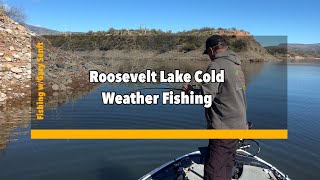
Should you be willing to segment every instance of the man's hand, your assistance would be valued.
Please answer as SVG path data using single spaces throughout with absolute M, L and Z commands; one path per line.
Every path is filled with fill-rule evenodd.
M 187 92 L 185 93 L 187 94 L 191 93 L 189 92 L 193 90 L 193 86 L 190 84 L 186 84 L 182 86 L 183 91 Z

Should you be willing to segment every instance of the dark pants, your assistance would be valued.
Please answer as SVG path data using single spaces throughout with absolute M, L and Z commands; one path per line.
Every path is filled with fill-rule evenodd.
M 238 148 L 238 140 L 225 140 L 221 139 L 221 140 L 210 139 L 209 141 L 208 150 L 208 156 L 205 162 L 204 169 L 204 180 L 231 180 L 232 178 L 232 171 L 234 164 L 235 157 L 237 146 Z

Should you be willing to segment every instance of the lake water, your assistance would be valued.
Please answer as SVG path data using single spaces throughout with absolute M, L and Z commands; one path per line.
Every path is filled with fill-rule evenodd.
M 291 63 L 287 65 L 281 64 L 251 64 L 244 66 L 247 82 L 248 119 L 253 122 L 255 129 L 272 128 L 279 129 L 289 127 L 289 140 L 259 140 L 262 149 L 259 156 L 274 165 L 293 179 L 318 179 L 317 171 L 320 167 L 318 163 L 320 146 L 320 111 L 318 111 L 320 103 L 320 63 Z M 136 179 L 162 164 L 186 153 L 194 151 L 199 147 L 208 145 L 206 140 L 34 140 L 30 141 L 30 133 L 11 137 L 16 140 L 7 144 L 6 148 L 0 151 L 0 179 L 115 179 Z M 79 99 L 46 111 L 47 118 L 43 124 L 33 124 L 33 128 L 42 128 L 46 127 L 57 128 L 149 128 L 185 129 L 205 128 L 205 122 L 202 105 L 181 105 L 177 106 L 165 105 L 156 105 L 144 106 L 140 105 L 120 106 L 103 105 L 100 95 L 101 91 L 116 91 L 122 94 L 142 86 L 112 85 L 103 84 Z M 147 90 L 143 93 L 160 93 L 164 90 Z M 30 126 L 24 129 L 16 129 L 15 131 L 28 131 Z M 169 85 L 158 85 L 153 87 L 168 87 Z

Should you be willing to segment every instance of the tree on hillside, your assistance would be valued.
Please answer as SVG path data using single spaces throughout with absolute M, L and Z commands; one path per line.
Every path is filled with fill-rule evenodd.
M 4 14 L 4 5 L 2 1 L 3 0 L 0 0 L 0 14 Z
M 4 14 L 15 21 L 20 23 L 24 23 L 26 19 L 26 15 L 24 10 L 23 8 L 15 7 L 11 7 L 4 4 L 3 1 L 0 0 L 0 13 L 3 14 Z

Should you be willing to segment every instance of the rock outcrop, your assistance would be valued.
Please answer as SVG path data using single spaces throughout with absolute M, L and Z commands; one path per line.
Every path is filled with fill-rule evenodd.
M 31 87 L 36 84 L 32 80 L 34 77 L 36 71 L 35 66 L 36 51 L 35 46 L 36 41 L 43 41 L 45 44 L 45 60 L 44 64 L 46 65 L 45 72 L 45 89 L 51 94 L 55 91 L 62 93 L 70 89 L 79 88 L 79 84 L 74 84 L 83 81 L 85 85 L 87 80 L 82 74 L 87 74 L 89 69 L 99 69 L 99 65 L 87 62 L 83 59 L 51 46 L 47 40 L 37 35 L 18 23 L 1 14 L 0 17 L 0 81 L 1 79 L 0 90 L 1 94 L 0 99 L 0 104 L 3 104 L 7 101 L 15 100 L 21 97 L 29 97 L 31 92 Z
M 45 105 L 46 108 L 54 107 L 62 103 L 78 98 L 89 91 L 93 86 L 88 83 L 86 76 L 89 69 L 98 69 L 101 67 L 91 63 L 89 63 L 84 60 L 59 49 L 52 47 L 48 41 L 32 32 L 20 24 L 1 14 L 0 15 L 0 103 L 0 150 L 5 148 L 6 144 L 10 141 L 12 136 L 18 134 L 12 131 L 17 128 L 24 128 L 30 125 L 31 109 L 35 104 L 31 103 L 31 97 L 37 92 L 36 87 L 35 74 L 36 76 L 35 41 L 41 41 L 45 43 L 45 65 L 44 86 L 46 94 Z
M 1 81 L 0 88 L 1 96 L 0 100 L 0 104 L 8 100 L 24 96 L 28 96 L 30 93 L 31 71 L 31 38 L 37 35 L 32 32 L 25 28 L 25 27 L 3 15 L 0 15 L 0 80 Z

